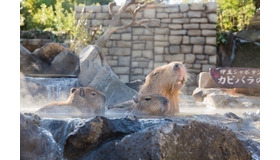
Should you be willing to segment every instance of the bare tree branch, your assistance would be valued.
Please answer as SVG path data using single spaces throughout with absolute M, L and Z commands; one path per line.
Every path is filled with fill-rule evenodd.
M 144 8 L 148 5 L 155 4 L 162 2 L 164 0 L 157 1 L 157 0 L 149 2 L 144 1 L 130 0 L 125 0 L 125 1 L 121 6 L 116 13 L 113 13 L 113 7 L 116 6 L 116 3 L 114 2 L 109 3 L 108 8 L 109 6 L 109 12 L 111 16 L 112 14 L 112 19 L 107 29 L 100 38 L 96 41 L 96 45 L 102 48 L 109 39 L 112 34 L 117 31 L 125 29 L 134 25 L 137 25 L 142 26 L 146 28 L 153 33 L 155 32 L 144 23 L 152 22 L 157 26 L 160 26 L 157 24 L 153 22 L 159 21 L 158 19 L 147 19 L 137 20 L 136 22 L 136 16 L 139 11 Z M 132 20 L 127 24 L 120 26 L 118 26 L 119 22 L 120 22 L 121 14 L 124 14 L 122 13 L 126 13 L 130 15 Z M 135 9 L 129 8 L 132 5 L 136 5 Z
M 120 14 L 124 12 L 129 6 L 136 3 L 136 0 L 126 0 L 123 5 L 119 8 L 118 13 Z
M 114 6 L 116 6 L 116 2 L 114 0 L 112 3 L 111 1 L 108 5 L 109 10 L 109 14 L 112 16 L 114 16 L 113 9 Z

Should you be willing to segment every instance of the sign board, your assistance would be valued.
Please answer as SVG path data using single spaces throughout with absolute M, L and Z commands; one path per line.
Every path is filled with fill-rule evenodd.
M 222 67 L 220 68 L 210 68 L 209 72 L 214 80 L 220 87 L 227 88 L 260 88 L 260 69 L 258 68 L 248 68 L 228 67 Z

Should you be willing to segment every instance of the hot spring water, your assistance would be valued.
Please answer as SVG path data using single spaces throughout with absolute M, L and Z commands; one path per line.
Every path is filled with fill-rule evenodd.
M 21 111 L 30 111 L 32 112 L 45 105 L 51 102 L 56 101 L 66 101 L 70 93 L 70 89 L 73 87 L 79 87 L 78 78 L 68 78 L 64 77 L 58 78 L 33 77 L 21 77 L 20 100 L 21 104 Z
M 191 95 L 180 95 L 181 102 L 180 103 L 180 113 L 176 117 L 185 117 L 187 116 L 195 120 L 209 123 L 217 125 L 224 125 L 232 129 L 237 135 L 241 139 L 248 144 L 250 152 L 251 151 L 253 159 L 258 160 L 259 158 L 259 121 L 254 121 L 250 114 L 259 116 L 258 108 L 239 109 L 225 108 L 219 109 L 200 102 L 195 102 Z M 20 109 L 22 113 L 29 112 L 27 113 L 32 113 L 41 107 L 53 101 L 64 101 L 68 98 L 71 87 L 79 87 L 78 78 L 54 78 L 32 77 L 21 77 L 21 105 Z M 65 141 L 68 135 L 72 132 L 79 126 L 83 124 L 88 119 L 76 118 L 72 118 L 66 115 L 59 118 L 52 118 L 51 116 L 45 117 L 41 117 L 40 128 L 44 128 L 49 133 L 50 137 L 56 145 L 58 145 L 60 152 L 62 152 Z M 110 118 L 120 118 L 125 117 L 128 113 L 112 113 L 109 111 L 103 116 Z M 224 115 L 231 112 L 244 119 L 240 122 L 236 122 L 228 119 Z M 158 123 L 159 118 L 145 118 L 139 121 L 146 123 L 145 121 L 151 121 L 151 123 Z M 177 118 L 175 117 L 164 117 L 167 118 Z

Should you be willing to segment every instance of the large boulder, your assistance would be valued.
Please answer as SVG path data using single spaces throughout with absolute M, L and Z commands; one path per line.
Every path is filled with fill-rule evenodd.
M 76 55 L 71 52 L 67 51 L 63 51 L 54 57 L 54 58 L 51 62 L 51 67 L 50 71 L 51 73 L 60 74 L 64 74 L 69 75 L 67 74 L 74 75 L 78 75 L 79 73 L 79 59 L 77 55 Z
M 122 82 L 120 80 L 117 76 L 112 70 L 110 66 L 107 64 L 106 60 L 99 56 L 98 51 L 99 50 L 96 46 L 90 45 L 84 49 L 80 55 L 80 73 L 78 77 L 80 85 L 83 86 L 89 86 L 98 90 L 102 92 L 106 95 L 108 102 L 107 100 L 108 105 L 112 105 L 127 101 L 128 100 L 132 100 L 133 96 L 137 94 L 137 92 L 126 85 Z
M 50 42 L 52 43 L 48 43 L 44 45 L 44 46 L 40 48 L 35 50 L 32 54 L 38 57 L 42 60 L 49 64 L 51 63 L 51 62 L 54 58 L 55 57 L 61 52 L 64 51 L 70 51 L 70 49 L 63 45 L 58 43 Z
M 57 144 L 54 140 L 49 132 L 43 128 L 39 127 L 38 124 L 39 121 L 37 116 L 26 115 L 20 114 L 20 159 L 27 159 L 31 160 L 44 159 L 60 159 L 61 155 L 60 153 L 60 149 Z
M 86 122 L 83 126 L 79 127 L 76 131 L 70 134 L 67 139 L 64 148 L 64 156 L 69 159 L 75 159 L 84 155 L 88 152 L 97 148 L 109 140 L 116 139 L 135 132 L 140 130 L 141 129 L 141 125 L 138 121 L 134 121 L 129 119 L 119 119 L 111 120 L 104 117 L 97 117 L 95 118 L 90 120 Z
M 39 59 L 37 58 L 28 51 L 21 43 L 20 46 L 20 72 L 24 74 L 32 74 L 43 73 L 48 66 L 48 65 Z
M 211 106 L 217 108 L 256 108 L 260 107 L 260 97 L 258 96 L 254 96 L 241 94 L 236 92 L 235 89 L 217 88 L 196 88 L 194 91 L 192 96 L 194 97 L 195 101 L 202 102 L 209 106 Z
M 138 79 L 129 83 L 125 83 L 126 85 L 135 90 L 138 92 L 139 92 L 140 88 L 140 86 L 144 84 L 144 82 L 142 80 Z
M 242 115 L 236 115 L 230 112 L 223 115 L 219 114 L 211 115 L 197 115 L 178 118 L 179 117 L 169 117 L 168 119 L 156 118 L 148 119 L 126 118 L 110 119 L 103 117 L 97 117 L 90 119 L 75 119 L 69 120 L 41 118 L 34 114 L 21 114 L 21 158 L 24 159 L 89 159 L 184 159 L 251 159 L 250 152 L 253 159 L 259 159 L 260 152 L 259 119 L 259 111 L 255 113 L 247 112 Z
M 122 139 L 109 142 L 100 147 L 94 154 L 92 159 L 97 159 L 101 160 L 110 159 L 152 159 L 156 160 L 163 159 L 186 159 L 190 160 L 211 159 L 233 159 L 246 160 L 251 159 L 250 153 L 246 150 L 242 144 L 231 130 L 195 121 L 188 121 L 183 124 L 171 122 L 167 122 L 160 125 L 156 125 L 148 128 L 140 132 L 137 132 L 127 136 Z
M 202 72 L 199 74 L 198 87 L 201 88 L 219 88 L 219 87 L 216 82 L 215 82 L 211 76 L 212 75 L 208 72 Z

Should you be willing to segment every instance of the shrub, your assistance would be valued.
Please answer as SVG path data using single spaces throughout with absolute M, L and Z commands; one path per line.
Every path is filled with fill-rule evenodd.
M 87 22 L 87 16 L 90 15 L 83 14 L 77 22 L 75 18 L 74 6 L 81 2 L 75 3 L 79 0 L 21 0 L 20 3 L 21 7 L 20 10 L 21 14 L 20 18 L 21 24 L 21 30 L 33 30 L 42 31 L 41 33 L 48 31 L 53 33 L 57 36 L 52 36 L 52 40 L 57 42 L 61 42 L 64 40 L 59 36 L 63 34 L 66 40 L 65 35 L 69 35 L 67 37 L 70 41 L 70 46 L 75 52 L 79 45 L 80 46 L 87 45 L 94 42 L 95 39 L 102 34 L 102 26 L 97 26 L 92 29 L 88 28 Z
M 217 45 L 219 45 L 219 43 L 226 43 L 226 32 L 233 32 L 240 31 L 244 29 L 248 26 L 250 21 L 254 15 L 255 13 L 256 8 L 253 0 L 216 0 L 218 6 L 217 9 Z

